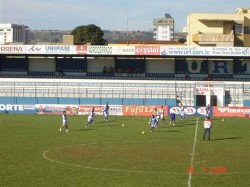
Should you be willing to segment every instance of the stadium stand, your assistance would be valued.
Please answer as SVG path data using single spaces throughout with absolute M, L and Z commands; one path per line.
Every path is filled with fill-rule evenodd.
M 0 71 L 15 72 L 22 72 L 27 71 L 28 67 L 28 62 L 27 58 L 0 58 Z
M 250 83 L 236 82 L 221 82 L 213 81 L 203 82 L 185 81 L 139 80 L 117 80 L 85 79 L 39 79 L 11 79 L 0 79 L 1 88 L 0 93 L 0 98 L 16 98 L 20 97 L 29 98 L 36 98 L 35 101 L 43 100 L 49 100 L 49 98 L 58 98 L 53 102 L 59 102 L 59 98 L 75 98 L 79 102 L 88 102 L 88 99 L 94 100 L 101 99 L 112 99 L 115 101 L 125 103 L 141 102 L 145 105 L 145 102 L 152 103 L 156 102 L 154 99 L 161 101 L 160 103 L 165 105 L 170 104 L 175 105 L 180 102 L 187 106 L 195 106 L 194 93 L 194 89 L 197 87 L 206 87 L 208 86 L 220 88 L 224 88 L 225 92 L 225 106 L 244 106 L 250 98 Z
M 56 61 L 57 71 L 68 72 L 86 72 L 87 70 L 87 64 L 86 59 L 69 58 L 56 58 Z

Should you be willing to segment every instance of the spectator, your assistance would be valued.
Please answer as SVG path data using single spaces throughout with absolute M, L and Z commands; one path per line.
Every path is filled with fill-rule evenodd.
M 211 74 L 208 74 L 208 79 L 206 80 L 211 81 Z
M 64 75 L 65 77 L 65 75 L 62 68 L 58 65 L 57 67 L 57 71 L 59 74 L 60 75 Z
M 117 70 L 117 75 L 120 76 L 122 75 L 122 70 L 123 69 L 119 68 Z
M 132 76 L 133 70 L 132 66 L 129 66 L 127 72 L 128 76 L 130 73 Z
M 113 75 L 114 71 L 113 67 L 111 66 L 110 65 L 109 74 L 109 75 Z
M 108 70 L 106 66 L 104 66 L 103 69 L 103 73 L 105 76 L 108 72 Z
M 117 73 L 122 73 L 122 69 L 120 68 L 118 68 L 117 71 Z

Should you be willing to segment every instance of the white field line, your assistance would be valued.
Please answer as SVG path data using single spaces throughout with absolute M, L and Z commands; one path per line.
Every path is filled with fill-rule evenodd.
M 197 117 L 196 124 L 194 139 L 193 147 L 192 151 L 190 163 L 190 167 L 193 168 L 193 164 L 195 152 L 195 150 L 197 139 L 198 124 L 198 121 L 199 123 L 198 119 Z M 189 172 L 188 181 L 188 187 L 191 187 L 192 171 Z
M 51 151 L 65 148 L 75 146 L 82 146 L 94 144 L 98 144 L 95 142 L 93 143 L 85 144 L 71 145 L 60 147 L 53 148 L 48 150 L 44 152 L 43 153 L 43 158 L 49 161 L 60 164 L 65 165 L 82 168 L 95 170 L 102 171 L 118 172 L 122 172 L 139 173 L 150 173 L 167 174 L 174 175 L 172 174 L 182 175 L 186 175 L 185 173 L 177 172 L 159 171 L 153 171 L 135 170 L 125 170 L 121 169 L 105 168 L 92 167 L 76 164 L 66 163 L 53 159 L 46 155 Z M 125 141 L 123 142 L 118 142 L 121 143 L 140 143 L 140 141 Z M 114 143 L 116 142 L 107 142 L 105 143 L 110 144 Z M 151 141 L 149 142 L 153 142 L 155 141 Z
M 92 142 L 94 143 L 80 144 L 75 144 L 59 147 L 54 148 L 47 150 L 43 152 L 43 158 L 51 162 L 53 162 L 59 164 L 66 165 L 68 166 L 81 168 L 95 170 L 101 171 L 120 172 L 139 173 L 150 173 L 157 174 L 182 175 L 186 175 L 186 173 L 182 172 L 157 171 L 153 171 L 133 170 L 128 170 L 109 168 L 104 168 L 92 167 L 76 164 L 66 163 L 53 159 L 48 156 L 48 153 L 55 150 L 62 149 L 69 147 L 78 146 L 82 146 L 98 144 L 97 142 Z M 199 173 L 194 173 L 194 175 L 225 175 L 250 174 L 250 172 L 246 171 L 248 172 L 241 172 L 225 173 L 221 174 Z M 106 142 L 107 144 L 118 143 L 140 143 L 140 141 L 125 141 L 121 142 Z M 193 151 L 191 160 L 191 164 L 193 167 L 193 159 L 195 151 L 193 146 Z M 198 125 L 196 123 L 195 143 L 196 141 L 197 133 L 197 129 Z M 190 187 L 191 187 L 191 179 L 192 173 L 190 174 L 189 172 L 190 182 Z M 150 141 L 147 142 L 154 142 L 161 141 L 163 140 L 154 140 Z

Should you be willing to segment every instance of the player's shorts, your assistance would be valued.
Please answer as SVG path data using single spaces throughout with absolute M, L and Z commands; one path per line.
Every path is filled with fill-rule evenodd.
M 88 123 L 92 123 L 94 119 L 93 117 L 89 116 L 88 119 Z
M 160 116 L 161 121 L 163 118 L 164 120 L 164 115 L 162 113 Z
M 151 124 L 151 127 L 156 127 L 156 122 L 155 124 Z
M 63 120 L 63 124 L 64 126 L 68 124 L 66 120 Z

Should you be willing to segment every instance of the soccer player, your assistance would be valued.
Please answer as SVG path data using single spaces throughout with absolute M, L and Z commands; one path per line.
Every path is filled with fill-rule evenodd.
M 165 123 L 164 112 L 164 108 L 165 107 L 161 106 L 160 118 L 163 125 L 163 120 Z
M 176 114 L 175 113 L 175 109 L 173 109 L 173 110 L 170 114 L 170 126 L 173 125 L 171 126 L 175 126 L 175 118 Z
M 156 127 L 158 127 L 159 115 L 158 109 L 156 107 L 154 110 L 154 115 L 157 121 Z
M 206 135 L 208 132 L 208 139 L 210 142 L 210 130 L 212 127 L 212 123 L 210 119 L 210 117 L 206 117 L 205 121 L 203 122 L 204 128 L 203 140 L 205 140 Z
M 94 114 L 95 107 L 92 107 L 91 111 L 89 112 L 88 121 L 87 125 L 84 127 L 89 127 L 93 122 L 94 124 L 94 118 L 95 112 Z
M 68 122 L 67 118 L 66 111 L 63 111 L 62 118 L 62 124 L 59 130 L 61 132 L 63 127 L 67 128 L 66 129 L 66 132 L 70 132 L 68 130 Z
M 185 114 L 184 107 L 182 103 L 180 103 L 180 107 L 181 111 L 180 114 L 180 118 L 181 120 L 185 120 Z
M 103 112 L 104 116 L 104 120 L 107 121 L 108 121 L 109 115 L 109 106 L 108 102 L 106 102 L 106 106 L 104 108 Z
M 205 116 L 205 117 L 209 117 L 210 113 L 210 106 L 209 103 L 205 109 L 205 113 L 206 111 Z
M 158 122 L 154 114 L 153 114 L 151 118 L 150 119 L 149 123 L 151 124 L 151 128 L 150 132 L 153 132 L 156 126 L 157 126 L 157 122 Z

